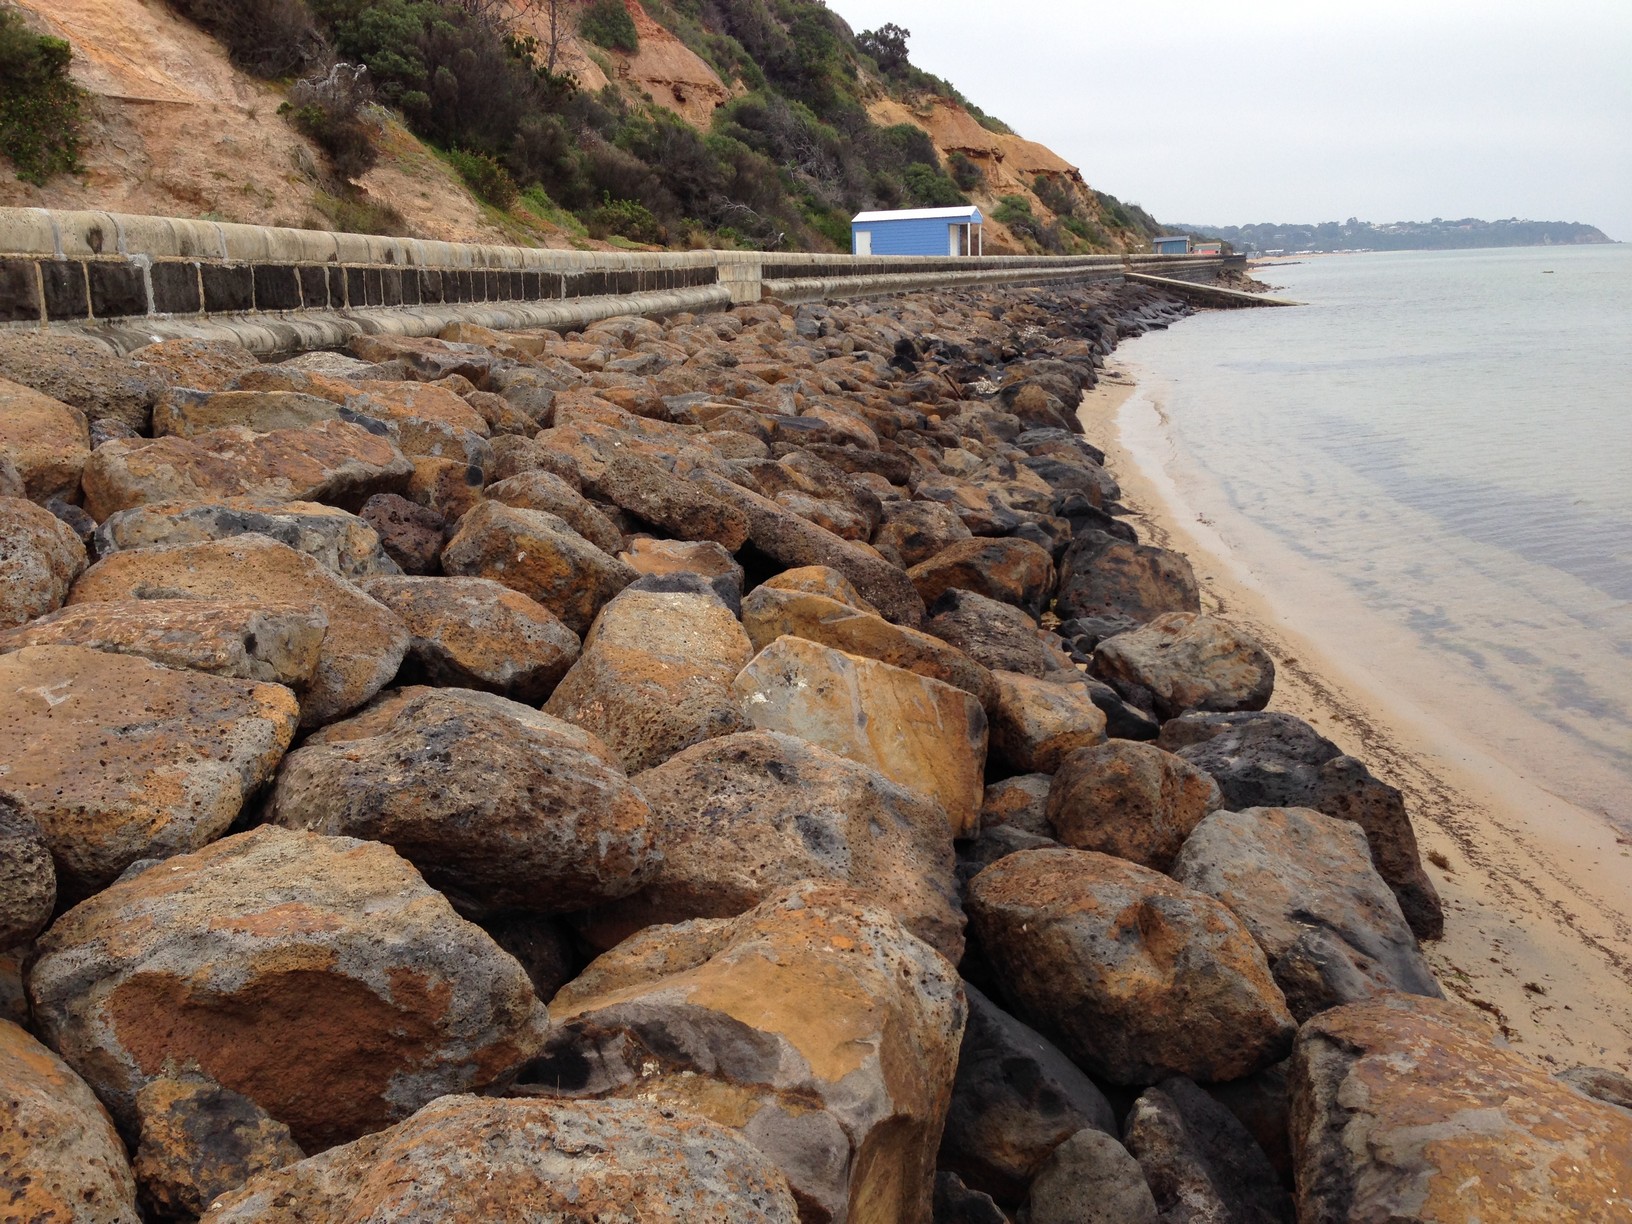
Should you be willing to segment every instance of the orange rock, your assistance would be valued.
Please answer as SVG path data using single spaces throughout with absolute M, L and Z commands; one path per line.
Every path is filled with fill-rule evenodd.
M 136 1106 L 140 1122 L 140 1139 L 133 1165 L 142 1201 L 152 1214 L 165 1219 L 200 1216 L 218 1195 L 237 1188 L 257 1173 L 278 1169 L 304 1159 L 304 1153 L 294 1142 L 287 1127 L 273 1119 L 249 1098 L 224 1088 L 195 1071 L 151 1080 L 137 1095 Z
M 0 630 L 18 626 L 60 608 L 73 583 L 88 563 L 85 548 L 72 528 L 42 507 L 19 498 L 0 497 Z
M 585 639 L 582 654 L 551 695 L 544 711 L 590 731 L 609 745 L 631 772 L 653 767 L 694 743 L 747 728 L 732 688 L 734 678 L 753 654 L 753 645 L 729 609 L 716 599 L 702 594 L 626 590 L 604 605 Z
M 576 910 L 627 895 L 652 876 L 659 857 L 648 804 L 628 781 L 603 743 L 576 727 L 520 703 L 469 690 L 414 687 L 392 691 L 354 718 L 325 728 L 292 754 L 279 772 L 269 806 L 269 819 L 286 827 L 381 841 L 395 846 L 465 912 L 485 916 L 509 910 L 548 913 Z
M 449 522 L 456 522 L 483 500 L 484 468 L 456 458 L 411 456 L 413 471 L 403 492 L 409 499 L 441 515 Z
M 460 519 L 459 530 L 443 551 L 442 560 L 446 573 L 493 578 L 543 604 L 576 633 L 585 633 L 601 606 L 636 577 L 634 571 L 590 543 L 552 513 L 512 508 L 485 500 Z
M 484 491 L 485 498 L 521 509 L 545 511 L 562 519 L 575 531 L 604 552 L 616 556 L 623 547 L 623 534 L 602 512 L 564 479 L 548 471 L 536 470 L 517 474 L 491 484 Z
M 549 1220 L 637 1221 L 648 1224 L 793 1224 L 801 1218 L 783 1176 L 765 1156 L 729 1129 L 695 1115 L 637 1102 L 546 1102 L 446 1096 L 396 1126 L 276 1172 L 264 1174 L 218 1200 L 208 1217 L 212 1224 L 304 1224 L 389 1217 L 400 1224 L 442 1224 L 447 1221 L 524 1224 Z
M 748 536 L 747 519 L 741 511 L 653 462 L 625 453 L 612 456 L 605 466 L 604 474 L 593 482 L 591 490 L 644 521 L 682 539 L 716 541 L 732 553 L 741 548 Z
M 907 932 L 890 913 L 849 888 L 807 881 L 776 894 L 742 916 L 649 928 L 601 957 L 555 998 L 556 1026 L 544 1054 L 528 1067 L 516 1089 L 544 1096 L 632 1098 L 709 1117 L 739 1130 L 784 1171 L 806 1221 L 848 1220 L 853 1224 L 930 1224 L 932 1179 L 965 1018 L 965 1004 L 955 970 L 937 952 Z
M 638 893 L 599 909 L 578 924 L 594 946 L 605 950 L 648 926 L 700 917 L 733 917 L 801 879 L 825 880 L 858 888 L 955 964 L 963 953 L 963 918 L 954 880 L 952 845 L 941 806 L 865 767 L 798 738 L 769 732 L 747 732 L 698 744 L 632 779 L 651 804 L 663 856 L 652 880 Z
M 152 502 L 184 500 L 201 501 L 245 495 L 292 501 L 321 501 L 353 509 L 375 493 L 401 490 L 413 467 L 390 439 L 348 422 L 336 421 L 305 428 L 260 434 L 238 427 L 219 428 L 196 438 L 113 439 L 94 450 L 82 475 L 87 511 L 100 522 L 116 511 Z
M 1239 1079 L 1285 1057 L 1296 1028 L 1259 945 L 1226 905 L 1147 869 L 1103 854 L 1063 849 L 1031 849 L 1003 857 L 973 878 L 967 896 L 972 930 L 998 983 L 1020 1017 L 1053 1040 L 1087 1072 L 1114 1083 L 1149 1086 L 1174 1073 L 1204 1082 Z
M 1012 538 L 973 538 L 955 542 L 908 571 L 908 575 L 926 605 L 951 588 L 966 590 L 1022 608 L 1036 618 L 1046 608 L 1053 595 L 1056 569 L 1047 550 L 1031 541 Z
M 1200 768 L 1151 744 L 1118 739 L 1067 754 L 1057 766 L 1047 802 L 1048 819 L 1056 839 L 1070 847 L 1112 855 L 1158 871 L 1168 871 L 1188 836 L 1207 815 L 1222 805 L 1219 785 Z
M 397 576 L 364 580 L 363 591 L 396 613 L 412 637 L 403 668 L 408 682 L 420 679 L 431 684 L 485 690 L 529 704 L 544 701 L 580 655 L 579 639 L 541 604 L 499 583 L 482 578 Z
M 1105 742 L 1106 716 L 1095 705 L 1086 687 L 1078 683 L 1059 683 L 1010 672 L 992 672 L 997 698 L 991 710 L 991 750 L 1013 769 L 1025 773 L 1053 773 L 1068 753 Z
M 16 1025 L 0 1019 L 0 1176 L 6 1219 L 44 1224 L 138 1224 L 136 1186 L 121 1141 L 107 1114 L 89 1087 L 62 1060 Z
M 225 390 L 239 377 L 259 364 L 254 354 L 235 342 L 178 338 L 157 342 L 134 350 L 127 355 L 129 360 L 159 371 L 166 382 L 173 386 L 208 391 Z
M 763 586 L 779 591 L 804 592 L 824 596 L 866 613 L 878 615 L 878 610 L 863 598 L 853 583 L 838 570 L 824 565 L 806 565 L 785 570 L 765 580 Z
M 893 622 L 915 627 L 923 621 L 923 603 L 905 574 L 869 547 L 843 539 L 781 507 L 777 503 L 708 471 L 693 472 L 689 478 L 717 497 L 741 510 L 749 520 L 749 539 L 762 552 L 786 566 L 826 565 L 841 572 L 880 614 Z
M 781 637 L 760 652 L 733 682 L 745 716 L 752 727 L 795 735 L 878 770 L 888 778 L 936 800 L 947 813 L 953 836 L 971 835 L 978 827 L 987 742 L 987 720 L 978 700 L 963 690 L 906 670 L 792 637 Z
M 253 600 L 135 600 L 78 604 L 0 634 L 0 654 L 31 646 L 81 646 L 106 652 L 138 656 L 165 665 L 234 678 L 281 684 L 300 692 L 308 686 L 318 665 L 328 625 L 326 614 L 314 607 L 268 605 Z
M 765 648 L 778 637 L 789 635 L 876 660 L 947 683 L 973 695 L 985 709 L 993 706 L 997 693 L 992 674 L 952 646 L 921 631 L 892 624 L 880 617 L 834 598 L 778 585 L 779 579 L 773 579 L 752 591 L 743 601 L 742 622 L 756 650 Z
M 154 436 L 194 437 L 214 429 L 232 426 L 247 428 L 259 433 L 282 429 L 301 429 L 324 422 L 342 419 L 342 408 L 326 399 L 294 392 L 237 390 L 211 393 L 173 389 L 164 394 L 154 409 Z
M 314 558 L 335 574 L 351 580 L 399 571 L 383 550 L 378 532 L 364 519 L 334 507 L 306 501 L 283 502 L 251 498 L 225 498 L 210 502 L 157 502 L 118 512 L 101 524 L 94 540 L 99 557 L 117 551 L 161 545 L 198 543 L 246 534 L 265 535 Z
M 334 575 L 311 558 L 267 537 L 247 535 L 211 542 L 118 552 L 102 559 L 79 579 L 69 596 L 72 605 L 153 597 L 239 600 L 248 599 L 320 610 L 329 621 L 316 673 L 301 695 L 301 725 L 319 726 L 361 705 L 394 677 L 409 644 L 408 633 L 395 615 L 350 583 Z
M 75 408 L 25 386 L 0 378 L 0 458 L 9 459 L 23 479 L 28 499 L 42 503 L 54 497 L 77 503 L 82 471 L 91 454 L 88 424 L 84 415 Z
M 1404 995 L 1391 995 L 1326 1011 L 1310 1020 L 1299 1034 L 1291 1073 L 1292 1131 L 1299 1220 L 1392 1220 L 1439 1224 L 1471 1224 L 1496 1220 L 1535 1224 L 1567 1220 L 1613 1220 L 1632 1214 L 1632 1113 L 1592 1099 L 1559 1081 L 1501 1040 L 1484 1020 L 1462 1005 Z
M 136 1133 L 138 1093 L 176 1067 L 193 1067 L 286 1125 L 303 1149 L 315 1150 L 378 1130 L 441 1095 L 501 1085 L 539 1047 L 548 1019 L 520 966 L 427 886 L 410 865 L 385 845 L 263 826 L 126 878 L 60 917 L 42 939 L 29 982 L 37 1021 L 46 1040 L 91 1084 L 122 1126 Z
M 135 860 L 181 854 L 220 836 L 238 815 L 246 798 L 268 779 L 294 737 L 298 711 L 293 694 L 283 686 L 232 680 L 159 666 L 145 660 L 76 647 L 39 646 L 0 656 L 0 763 L 7 793 L 39 826 L 56 862 L 61 893 L 74 900 L 105 886 Z

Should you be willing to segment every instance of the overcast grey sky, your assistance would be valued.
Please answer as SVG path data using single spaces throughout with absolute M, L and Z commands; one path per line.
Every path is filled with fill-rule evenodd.
M 858 31 L 892 21 L 910 30 L 913 62 L 950 80 L 973 102 L 1078 165 L 1091 186 L 1145 206 L 1163 221 L 1221 224 L 1342 220 L 1352 215 L 1374 222 L 1468 216 L 1587 222 L 1620 240 L 1632 240 L 1632 0 L 1210 0 L 1170 0 L 1166 4 L 975 0 L 827 0 Z

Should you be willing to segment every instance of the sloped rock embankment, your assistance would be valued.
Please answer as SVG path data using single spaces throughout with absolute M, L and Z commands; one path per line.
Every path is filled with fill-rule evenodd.
M 1297 718 L 1274 711 L 1274 661 L 1242 628 L 1205 614 L 1186 559 L 1143 542 L 1074 406 L 1118 338 L 1185 313 L 1150 288 L 929 291 L 874 303 L 606 320 L 569 335 L 456 327 L 442 339 L 361 338 L 343 353 L 261 364 L 224 345 L 172 340 L 121 359 L 33 342 L 0 387 L 0 1216 L 37 1221 L 774 1221 L 863 1224 L 1600 1220 L 1631 1212 L 1632 1087 L 1602 1069 L 1551 1079 L 1442 994 L 1417 945 L 1444 922 L 1400 795 Z

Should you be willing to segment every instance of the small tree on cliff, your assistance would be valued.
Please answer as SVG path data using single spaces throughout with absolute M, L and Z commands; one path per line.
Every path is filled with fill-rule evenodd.
M 856 43 L 860 50 L 871 57 L 886 74 L 894 75 L 908 66 L 908 42 L 910 31 L 894 23 L 886 23 L 876 30 L 864 31 L 856 35 Z

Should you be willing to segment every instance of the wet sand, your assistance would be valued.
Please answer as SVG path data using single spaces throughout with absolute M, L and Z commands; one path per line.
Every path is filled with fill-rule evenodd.
M 1078 413 L 1089 439 L 1104 449 L 1144 540 L 1187 554 L 1203 589 L 1203 609 L 1242 624 L 1263 641 L 1277 663 L 1277 687 L 1269 708 L 1301 716 L 1404 793 L 1429 873 L 1446 905 L 1446 936 L 1425 948 L 1446 992 L 1491 1015 L 1517 1048 L 1558 1068 L 1584 1063 L 1632 1071 L 1632 842 L 1602 819 L 1536 786 L 1388 686 L 1371 652 L 1384 642 L 1390 667 L 1432 668 L 1434 662 L 1402 631 L 1393 636 L 1337 585 L 1287 578 L 1299 568 L 1282 546 L 1244 520 L 1217 522 L 1197 513 L 1173 472 L 1173 443 L 1157 396 L 1136 386 L 1113 361 Z M 1365 651 L 1343 649 L 1362 619 L 1366 622 Z

